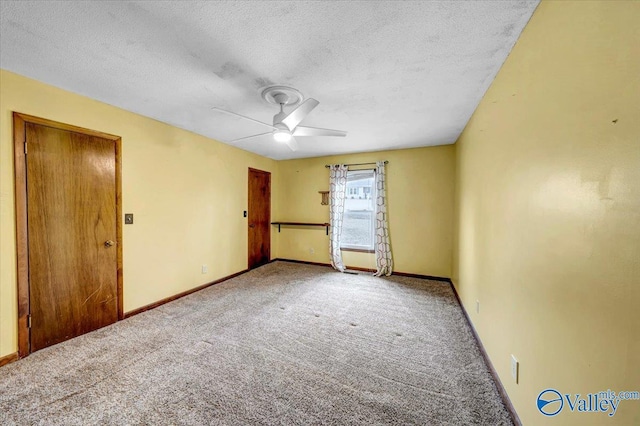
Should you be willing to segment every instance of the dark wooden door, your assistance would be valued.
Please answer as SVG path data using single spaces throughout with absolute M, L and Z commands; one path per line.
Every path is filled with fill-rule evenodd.
M 251 269 L 270 262 L 270 173 L 249 168 L 248 191 L 248 268 Z
M 27 221 L 29 272 L 29 303 L 31 319 L 30 343 L 32 352 L 113 323 L 118 320 L 116 193 L 116 144 L 113 140 L 33 123 L 26 123 Z

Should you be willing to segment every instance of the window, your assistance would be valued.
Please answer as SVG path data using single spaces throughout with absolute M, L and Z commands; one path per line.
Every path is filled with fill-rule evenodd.
M 343 226 L 341 238 L 341 248 L 347 250 L 354 250 L 373 251 L 374 247 L 375 187 L 374 170 L 347 171 L 347 187 L 343 220 Z

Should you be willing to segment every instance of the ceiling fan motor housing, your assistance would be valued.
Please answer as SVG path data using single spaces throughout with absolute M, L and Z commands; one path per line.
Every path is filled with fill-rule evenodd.
M 273 119 L 273 123 L 274 127 L 276 127 L 280 128 L 280 126 L 281 126 L 287 130 L 291 130 L 284 124 L 280 122 L 287 116 L 287 112 L 286 114 L 281 108 L 281 111 L 275 115 L 274 115 Z

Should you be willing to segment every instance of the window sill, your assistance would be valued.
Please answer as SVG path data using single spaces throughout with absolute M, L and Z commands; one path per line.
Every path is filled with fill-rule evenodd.
M 363 249 L 355 248 L 341 247 L 341 250 L 344 251 L 356 252 L 363 253 L 375 253 L 375 250 L 371 249 Z

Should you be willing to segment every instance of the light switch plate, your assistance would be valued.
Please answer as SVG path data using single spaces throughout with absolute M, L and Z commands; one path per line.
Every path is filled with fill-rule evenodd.
M 133 215 L 132 213 L 128 213 L 124 215 L 125 220 L 125 224 L 133 224 Z

